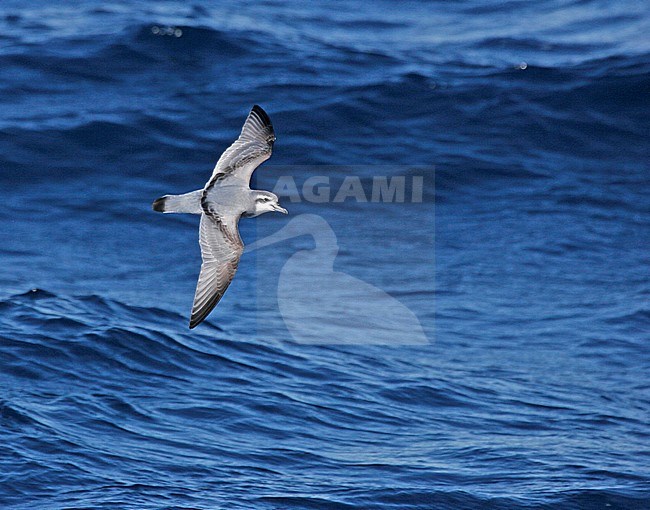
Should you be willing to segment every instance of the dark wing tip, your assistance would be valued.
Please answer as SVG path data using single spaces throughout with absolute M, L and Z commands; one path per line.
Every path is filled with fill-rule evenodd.
M 191 315 L 189 325 L 189 329 L 193 329 L 197 326 L 202 322 L 204 321 L 208 314 L 206 313 L 201 313 L 201 311 Z
M 201 323 L 207 317 L 207 313 L 201 313 L 205 311 L 203 310 L 198 310 L 191 314 L 189 325 L 189 329 L 193 329 Z
M 202 308 L 193 311 L 191 315 L 190 320 L 189 328 L 193 329 L 206 319 L 207 317 L 217 305 L 223 296 L 223 292 L 217 293 L 211 297 L 209 301 L 202 306 Z
M 153 202 L 152 207 L 153 210 L 159 212 L 164 212 L 165 210 L 165 204 L 164 206 L 167 197 L 160 197 Z
M 264 109 L 259 106 L 259 105 L 256 104 L 252 107 L 251 112 L 256 114 L 260 119 L 265 127 L 268 126 L 272 127 L 271 119 Z
M 272 146 L 276 139 L 273 126 L 270 118 L 268 114 L 258 105 L 254 105 L 251 110 L 250 116 L 251 114 L 258 118 L 260 123 L 262 124 L 262 128 L 266 131 L 267 138 L 267 142 Z

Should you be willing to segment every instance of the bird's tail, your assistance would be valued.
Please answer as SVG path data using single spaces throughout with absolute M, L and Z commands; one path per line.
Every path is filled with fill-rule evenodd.
M 203 190 L 198 190 L 192 192 L 180 195 L 166 195 L 155 200 L 152 205 L 153 210 L 156 211 L 166 213 L 181 213 L 200 214 L 202 213 L 201 198 Z

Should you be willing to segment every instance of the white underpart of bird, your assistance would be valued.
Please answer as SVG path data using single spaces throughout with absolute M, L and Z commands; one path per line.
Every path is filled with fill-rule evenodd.
M 245 122 L 239 137 L 220 157 L 210 178 L 203 189 L 180 195 L 166 195 L 153 202 L 153 210 L 165 213 L 187 213 L 200 215 L 199 240 L 202 258 L 202 263 L 192 307 L 189 328 L 194 328 L 203 321 L 220 301 L 235 275 L 244 246 L 239 233 L 238 224 L 241 217 L 255 217 L 267 212 L 275 211 L 287 214 L 287 210 L 279 205 L 278 197 L 269 191 L 250 190 L 250 179 L 256 168 L 271 156 L 273 145 L 276 139 L 270 118 L 260 106 L 254 105 Z

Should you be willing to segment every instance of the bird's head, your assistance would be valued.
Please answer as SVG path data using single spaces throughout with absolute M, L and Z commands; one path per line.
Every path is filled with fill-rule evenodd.
M 288 211 L 284 208 L 280 206 L 278 197 L 273 193 L 266 191 L 254 191 L 254 203 L 252 217 L 258 216 L 264 213 L 275 211 L 280 212 L 284 214 L 288 214 Z

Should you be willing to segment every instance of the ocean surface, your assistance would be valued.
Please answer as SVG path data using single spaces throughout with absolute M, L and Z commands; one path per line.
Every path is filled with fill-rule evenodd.
M 281 2 L 81 1 L 73 3 L 4 0 L 0 5 L 0 503 L 2 510 L 121 509 L 624 509 L 650 509 L 650 13 L 646 2 L 581 0 L 416 2 Z M 278 192 L 290 215 L 269 214 L 240 222 L 246 244 L 293 225 L 293 235 L 244 255 L 232 287 L 206 322 L 190 332 L 187 323 L 200 263 L 197 217 L 153 213 L 150 203 L 159 196 L 203 187 L 220 153 L 235 139 L 252 104 L 261 104 L 273 121 L 277 137 L 273 157 L 256 172 L 254 186 Z M 372 200 L 372 181 L 398 177 L 405 183 L 405 200 Z M 395 333 L 379 343 L 380 320 L 397 315 Z M 304 182 L 319 178 L 324 199 L 306 199 Z

